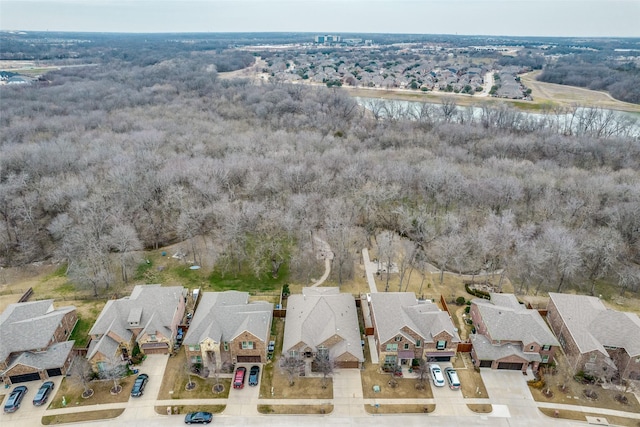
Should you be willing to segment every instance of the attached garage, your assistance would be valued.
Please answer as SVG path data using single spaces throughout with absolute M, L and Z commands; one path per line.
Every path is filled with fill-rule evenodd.
M 62 376 L 62 369 L 60 368 L 53 368 L 51 369 L 47 369 L 47 373 L 48 377 Z
M 237 363 L 262 363 L 261 356 L 237 356 Z
M 11 376 L 9 377 L 12 384 L 41 380 L 40 379 L 39 373 L 35 372 L 37 373 L 31 373 Z
M 338 368 L 354 368 L 356 369 L 360 367 L 360 365 L 358 361 L 339 361 L 341 362 L 337 362 L 336 364 Z
M 497 369 L 506 370 L 522 370 L 523 366 L 523 363 L 507 362 L 499 362 L 497 368 Z
M 162 342 L 164 343 L 148 344 L 143 344 L 140 349 L 145 354 L 168 354 L 169 352 L 169 347 L 168 343 Z

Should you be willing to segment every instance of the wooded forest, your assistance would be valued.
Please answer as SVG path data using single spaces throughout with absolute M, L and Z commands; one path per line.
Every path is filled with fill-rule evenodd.
M 51 258 L 67 262 L 70 279 L 98 293 L 128 276 L 137 262 L 128 253 L 206 237 L 217 244 L 201 256 L 212 260 L 218 269 L 232 275 L 247 267 L 257 279 L 287 270 L 292 280 L 307 280 L 317 261 L 309 255 L 314 230 L 323 230 L 335 255 L 331 275 L 339 283 L 352 277 L 360 251 L 386 229 L 406 250 L 408 262 L 418 269 L 428 263 L 450 271 L 473 272 L 504 269 L 519 291 L 562 291 L 572 286 L 591 293 L 602 279 L 632 293 L 640 291 L 640 143 L 629 117 L 590 108 L 580 113 L 586 123 L 577 131 L 561 126 L 552 112 L 547 120 L 531 122 L 508 106 L 484 107 L 480 117 L 462 113 L 451 99 L 410 111 L 383 116 L 361 107 L 341 89 L 220 79 L 217 70 L 246 66 L 248 56 L 195 52 L 152 62 L 127 60 L 124 55 L 98 64 L 63 69 L 45 74 L 37 84 L 0 88 L 0 266 L 16 266 Z M 603 122 L 617 132 L 599 132 Z M 392 104 L 379 104 L 379 108 L 396 109 Z

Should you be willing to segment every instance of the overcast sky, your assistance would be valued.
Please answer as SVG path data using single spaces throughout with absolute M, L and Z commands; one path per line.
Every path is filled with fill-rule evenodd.
M 33 30 L 111 32 L 282 32 L 342 33 L 352 32 L 493 35 L 538 36 L 605 36 L 640 37 L 640 0 L 300 0 L 44 0 L 0 0 L 0 30 Z

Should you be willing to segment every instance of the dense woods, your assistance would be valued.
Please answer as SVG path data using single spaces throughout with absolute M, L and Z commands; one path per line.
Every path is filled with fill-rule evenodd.
M 332 272 L 337 282 L 350 279 L 361 247 L 373 242 L 382 230 L 392 231 L 380 240 L 381 252 L 393 240 L 402 241 L 411 256 L 406 261 L 419 268 L 428 262 L 452 271 L 505 270 L 520 291 L 561 291 L 572 285 L 593 292 L 598 281 L 606 280 L 636 293 L 640 288 L 640 143 L 628 118 L 588 109 L 578 113 L 627 131 L 601 133 L 593 126 L 576 133 L 552 120 L 530 122 L 506 106 L 485 108 L 480 116 L 464 114 L 449 101 L 401 112 L 391 104 L 379 105 L 392 113 L 385 116 L 363 108 L 339 89 L 220 79 L 216 70 L 247 65 L 247 54 L 223 57 L 207 51 L 156 61 L 111 60 L 94 66 L 67 68 L 47 74 L 37 85 L 1 88 L 0 157 L 0 265 L 11 266 L 52 258 L 68 261 L 69 277 L 97 292 L 120 280 L 126 281 L 137 260 L 129 258 L 130 251 L 205 238 L 217 243 L 199 254 L 230 275 L 248 268 L 257 279 L 287 270 L 293 280 L 307 280 L 318 262 L 309 255 L 314 231 L 322 229 L 335 255 Z

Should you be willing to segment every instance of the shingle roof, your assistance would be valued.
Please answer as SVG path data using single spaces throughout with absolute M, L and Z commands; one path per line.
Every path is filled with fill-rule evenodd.
M 23 365 L 35 368 L 41 370 L 59 368 L 63 366 L 73 348 L 74 341 L 66 341 L 54 344 L 48 348 L 46 352 L 23 352 L 11 363 L 7 370 L 11 369 L 17 365 Z
M 548 293 L 557 309 L 568 331 L 574 339 L 581 353 L 585 353 L 596 350 L 608 356 L 605 347 L 624 348 L 631 357 L 640 356 L 640 319 L 636 314 L 607 309 L 600 299 L 591 296 Z
M 47 348 L 49 343 L 62 319 L 67 314 L 75 310 L 74 306 L 68 306 L 54 309 L 53 299 L 39 301 L 10 304 L 0 316 L 0 360 L 5 360 L 11 353 L 32 350 Z
M 491 300 L 475 299 L 471 303 L 477 306 L 490 338 L 495 341 L 519 341 L 524 344 L 535 343 L 542 345 L 560 346 L 558 341 L 537 310 L 529 309 L 518 303 L 514 294 L 505 294 L 491 293 Z
M 360 361 L 364 361 L 364 355 L 362 350 L 360 333 L 354 297 L 350 294 L 340 293 L 339 288 L 331 287 L 303 288 L 302 294 L 290 295 L 287 302 L 287 311 L 283 344 L 283 353 L 295 348 L 301 343 L 316 351 L 318 346 L 330 339 L 335 339 L 336 343 L 329 347 L 329 356 L 335 359 L 348 354 Z
M 111 331 L 126 341 L 131 340 L 132 333 L 129 321 L 139 319 L 139 327 L 150 333 L 157 332 L 165 336 L 171 336 L 172 332 L 170 328 L 177 308 L 181 298 L 184 298 L 183 294 L 184 288 L 180 286 L 166 287 L 156 284 L 154 285 L 139 285 L 135 286 L 130 296 L 115 300 L 109 300 L 106 304 L 98 318 L 89 332 L 90 335 L 103 335 Z
M 539 362 L 542 360 L 540 354 L 536 353 L 525 353 L 521 345 L 517 345 L 510 343 L 499 345 L 495 345 L 484 336 L 479 334 L 471 334 L 470 339 L 474 350 L 479 360 L 499 360 L 514 355 L 530 362 L 536 361 Z
M 271 320 L 273 313 L 273 304 L 263 301 L 249 302 L 249 294 L 245 292 L 233 291 L 207 292 L 203 293 L 184 340 L 184 345 L 192 345 L 197 344 L 209 338 L 219 343 L 231 341 L 243 332 L 247 331 L 265 342 L 269 341 Z
M 418 301 L 412 292 L 383 292 L 370 294 L 372 313 L 376 326 L 376 332 L 381 343 L 385 342 L 399 334 L 402 329 L 406 327 L 420 335 L 424 342 L 434 342 L 434 336 L 445 331 L 453 337 L 451 342 L 460 342 L 459 336 L 447 312 L 440 310 L 438 306 L 430 301 Z

